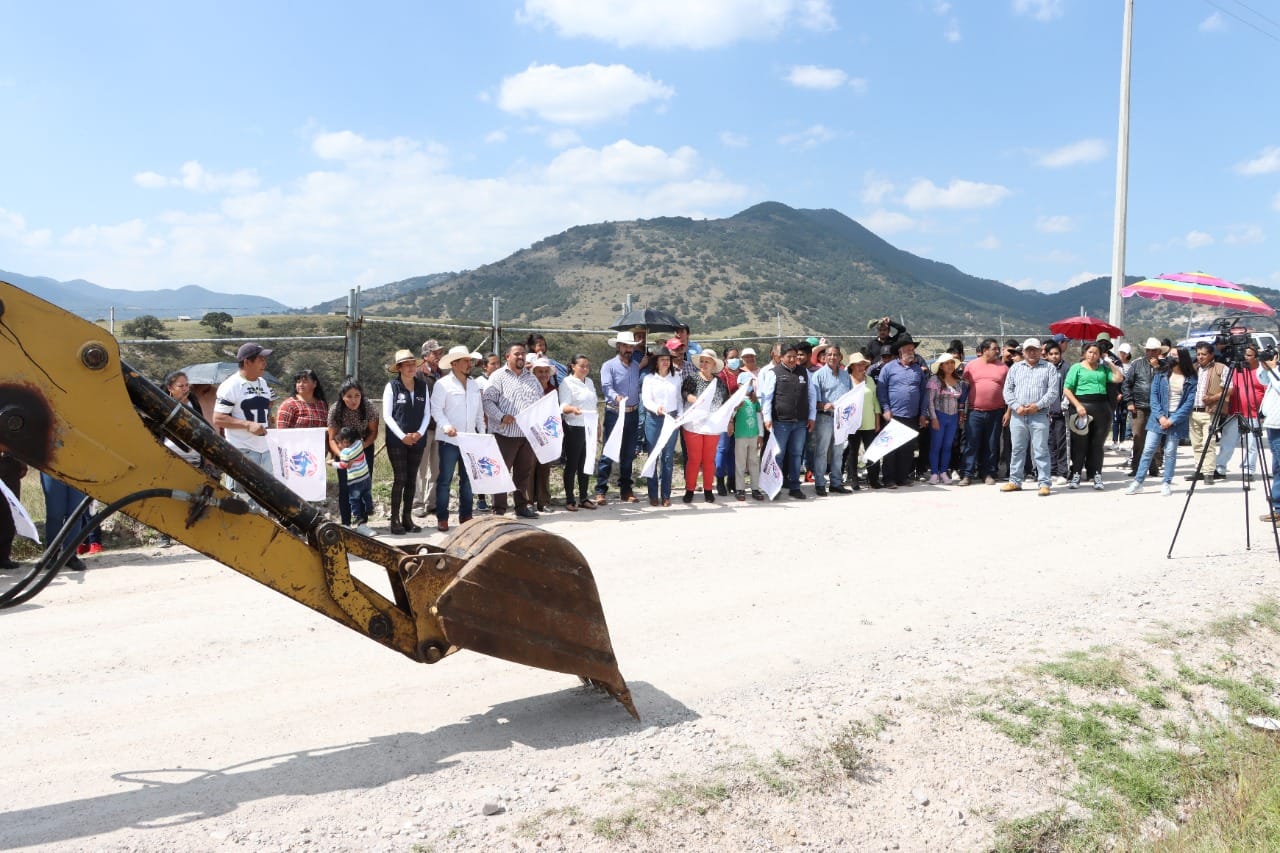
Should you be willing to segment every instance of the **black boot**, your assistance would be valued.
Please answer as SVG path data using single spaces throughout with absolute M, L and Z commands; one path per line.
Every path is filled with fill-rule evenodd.
M 693 490 L 687 490 L 684 495 L 683 500 L 682 498 L 683 503 L 690 504 L 693 502 L 694 494 Z
M 390 523 L 391 533 L 398 535 L 404 532 L 405 528 L 401 520 L 402 516 L 401 495 L 397 494 L 397 490 L 393 489 L 391 496 Z M 405 507 L 405 514 L 407 515 L 411 509 L 411 501 L 410 505 Z
M 716 476 L 716 491 L 721 496 L 726 496 L 727 493 L 725 479 L 723 476 Z
M 727 476 L 727 488 L 729 492 L 737 493 L 738 491 L 736 480 L 736 474 Z
M 715 492 L 708 490 L 704 492 L 704 501 L 707 503 L 715 503 Z

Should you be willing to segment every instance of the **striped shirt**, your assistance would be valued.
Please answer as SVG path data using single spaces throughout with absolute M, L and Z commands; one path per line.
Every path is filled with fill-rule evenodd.
M 1003 388 L 1003 398 L 1006 405 L 1012 408 L 1035 405 L 1039 413 L 1046 413 L 1058 401 L 1058 371 L 1046 360 L 1040 359 L 1033 365 L 1026 361 L 1017 362 L 1009 368 Z
M 541 399 L 544 394 L 541 384 L 531 372 L 516 373 L 505 366 L 491 374 L 489 387 L 483 392 L 483 406 L 490 430 L 493 434 L 514 438 L 524 437 L 524 433 L 514 419 L 518 413 Z M 508 415 L 514 418 L 509 424 L 502 423 L 503 417 Z
M 370 471 L 367 464 L 363 446 L 361 442 L 357 441 L 340 450 L 338 466 L 346 470 L 348 484 L 360 481 L 370 476 Z

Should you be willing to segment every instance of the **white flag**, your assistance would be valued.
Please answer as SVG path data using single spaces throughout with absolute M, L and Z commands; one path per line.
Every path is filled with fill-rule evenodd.
M 305 501 L 324 501 L 326 497 L 327 472 L 324 460 L 326 435 L 326 428 L 268 429 L 266 436 L 273 475 Z M 366 458 L 370 460 L 371 454 L 366 454 Z
M 655 445 L 650 451 L 645 465 L 641 473 L 642 477 L 648 478 L 654 476 L 659 458 L 667 446 L 673 439 L 678 428 L 676 419 L 669 415 L 664 415 L 663 425 Z M 650 413 L 649 417 L 657 417 Z
M 604 457 L 620 462 L 625 422 L 625 412 L 620 410 L 613 429 L 606 439 L 602 452 Z
M 897 419 L 893 419 L 888 422 L 866 449 L 864 457 L 868 464 L 878 461 L 886 455 L 904 445 L 917 436 L 918 432 Z
M 9 505 L 16 533 L 32 540 L 39 544 L 40 539 L 35 525 L 21 502 L 1 480 L 0 489 Z
M 459 447 L 465 472 L 470 479 L 473 492 L 477 494 L 503 494 L 516 491 L 511 475 L 499 451 L 495 437 L 490 434 L 460 433 L 454 437 Z
M 586 451 L 584 459 L 582 473 L 590 475 L 595 473 L 598 450 L 599 428 L 599 418 L 598 411 L 594 408 L 590 410 L 584 410 L 582 416 L 584 420 Z
M 540 400 L 522 410 L 515 416 L 516 422 L 529 441 L 540 464 L 553 462 L 561 456 L 564 435 L 562 410 L 557 391 L 552 391 L 543 396 Z
M 689 423 L 697 425 L 711 414 L 711 405 L 717 385 L 713 382 L 706 386 L 695 402 L 687 407 L 683 413 L 677 418 L 677 425 L 682 426 Z
M 700 427 L 702 431 L 709 434 L 713 432 L 725 432 L 734 413 L 750 391 L 749 386 L 739 386 L 733 395 L 723 404 L 709 415 Z
M 849 434 L 859 429 L 862 422 L 862 414 L 866 393 L 866 386 L 864 382 L 838 398 L 834 403 L 834 444 L 839 445 L 847 442 Z
M 772 500 L 782 488 L 784 481 L 783 473 L 778 460 L 779 450 L 775 435 L 771 432 L 760 461 L 760 487 Z

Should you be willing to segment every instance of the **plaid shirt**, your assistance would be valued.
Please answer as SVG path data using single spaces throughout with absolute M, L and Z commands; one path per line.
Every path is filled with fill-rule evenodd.
M 507 415 L 513 417 L 524 409 L 540 400 L 544 394 L 541 384 L 531 372 L 515 373 L 505 366 L 491 374 L 489 387 L 483 392 L 483 405 L 491 433 L 508 437 L 519 438 L 525 435 L 514 420 L 508 424 L 502 424 L 502 418 Z
M 1058 372 L 1052 364 L 1042 359 L 1037 361 L 1034 367 L 1026 361 L 1020 361 L 1010 367 L 1003 387 L 1003 396 L 1006 406 L 1013 407 L 1036 405 L 1038 412 L 1047 414 L 1058 399 Z

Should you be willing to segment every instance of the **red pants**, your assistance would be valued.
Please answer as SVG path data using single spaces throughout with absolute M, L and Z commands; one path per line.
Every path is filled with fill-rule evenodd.
M 702 491 L 712 491 L 715 487 L 715 457 L 720 435 L 706 435 L 683 429 L 687 456 L 685 470 L 685 487 L 687 491 L 697 491 L 696 487 L 699 468 L 702 473 Z

